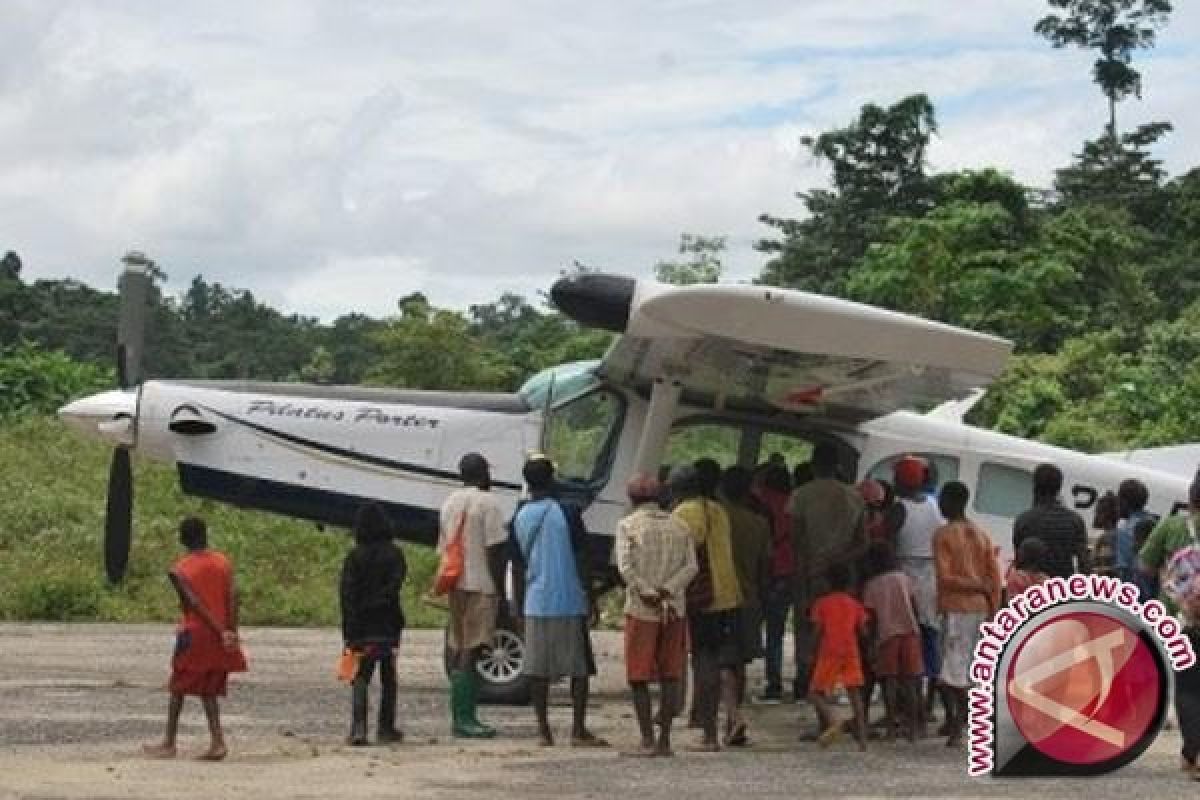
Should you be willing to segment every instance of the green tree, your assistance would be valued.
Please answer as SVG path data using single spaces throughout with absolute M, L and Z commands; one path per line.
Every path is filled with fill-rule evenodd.
M 1129 210 L 1140 223 L 1151 224 L 1162 215 L 1165 199 L 1160 191 L 1166 172 L 1160 159 L 1154 158 L 1148 149 L 1172 129 L 1171 123 L 1159 122 L 1140 126 L 1133 132 L 1117 136 L 1105 135 L 1098 139 L 1085 142 L 1082 151 L 1076 155 L 1072 164 L 1057 171 L 1055 184 L 1064 206 L 1083 203 L 1094 204 L 1102 203 Z
M 1131 66 L 1134 51 L 1154 47 L 1158 29 L 1165 25 L 1172 8 L 1171 0 L 1048 0 L 1050 7 L 1057 10 L 1041 18 L 1035 25 L 1035 32 L 1049 40 L 1055 48 L 1072 46 L 1099 51 L 1099 57 L 1093 65 L 1093 81 L 1100 86 L 1108 101 L 1109 112 L 1108 135 L 1116 140 L 1116 104 L 1132 95 L 1140 98 L 1142 85 L 1140 72 Z
M 759 280 L 764 283 L 834 294 L 844 292 L 846 276 L 882 232 L 889 218 L 900 216 L 919 217 L 935 205 L 937 186 L 926 173 L 926 151 L 937 126 L 933 104 L 924 94 L 908 96 L 887 108 L 867 103 L 851 126 L 800 139 L 803 146 L 819 159 L 828 162 L 832 169 L 832 188 L 798 193 L 808 215 L 802 219 L 781 218 L 763 214 L 759 220 L 777 231 L 781 238 L 761 240 L 755 247 L 770 256 Z
M 467 318 L 458 312 L 433 308 L 422 294 L 416 293 L 399 300 L 400 315 L 387 322 L 373 337 L 380 352 L 379 360 L 368 372 L 366 378 L 369 383 L 419 389 L 470 390 L 503 390 L 515 381 L 513 365 L 472 336 Z
M 22 267 L 22 262 L 18 254 L 10 250 L 0 259 L 0 281 L 8 280 L 13 281 L 19 280 Z
M 679 285 L 687 285 L 719 282 L 723 272 L 722 256 L 726 248 L 727 236 L 709 236 L 687 233 L 682 233 L 678 248 L 679 259 L 672 261 L 660 261 L 655 266 L 655 277 L 659 282 Z

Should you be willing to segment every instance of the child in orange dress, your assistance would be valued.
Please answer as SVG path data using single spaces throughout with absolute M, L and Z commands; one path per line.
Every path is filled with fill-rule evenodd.
M 866 750 L 866 720 L 861 688 L 865 684 L 859 639 L 866 634 L 868 615 L 862 604 L 847 592 L 850 582 L 849 568 L 844 564 L 835 564 L 826 574 L 831 591 L 815 601 L 810 612 L 815 642 L 815 666 L 812 670 L 809 693 L 821 725 L 818 743 L 827 748 L 841 737 L 843 725 L 831 708 L 831 695 L 839 687 L 844 688 L 849 696 L 854 713 L 855 734 L 860 750 Z

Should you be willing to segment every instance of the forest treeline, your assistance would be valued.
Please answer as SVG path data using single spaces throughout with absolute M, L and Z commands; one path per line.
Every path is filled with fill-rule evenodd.
M 757 282 L 845 297 L 1009 337 L 1018 350 L 1010 368 L 971 416 L 976 423 L 1093 452 L 1200 440 L 1200 301 L 1200 165 L 1170 176 L 1154 150 L 1173 130 L 1168 120 L 1122 129 L 1119 110 L 1144 88 L 1133 58 L 1155 44 L 1173 9 L 1167 0 L 1048 0 L 1049 11 L 1033 28 L 1054 47 L 1082 47 L 1096 52 L 1092 75 L 1107 108 L 1103 127 L 1057 170 L 1051 186 L 1022 186 L 1001 163 L 958 172 L 933 172 L 927 154 L 939 127 L 933 99 L 917 93 L 886 105 L 868 104 L 845 126 L 803 137 L 802 146 L 829 168 L 829 185 L 797 192 L 798 207 L 763 213 L 762 270 Z M 278 311 L 246 291 L 196 277 L 180 297 L 154 294 L 147 359 L 149 376 L 313 381 L 453 389 L 512 389 L 534 371 L 559 362 L 600 356 L 611 340 L 607 334 L 580 328 L 537 299 L 502 294 L 495 302 L 460 310 L 434 307 L 419 293 L 398 299 L 395 314 L 382 319 L 351 312 L 329 323 Z M 111 385 L 117 300 L 115 294 L 68 280 L 24 281 L 20 256 L 9 252 L 0 265 L 0 415 L 45 410 L 90 387 Z M 725 238 L 719 235 L 683 234 L 678 255 L 655 266 L 658 278 L 680 284 L 720 279 Z

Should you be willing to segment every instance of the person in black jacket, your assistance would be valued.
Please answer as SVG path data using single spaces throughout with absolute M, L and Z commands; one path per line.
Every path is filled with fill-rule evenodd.
M 406 576 L 407 566 L 402 552 L 393 542 L 390 521 L 381 505 L 373 503 L 362 507 L 357 514 L 354 529 L 356 543 L 343 562 L 340 585 L 343 636 L 346 646 L 360 655 L 359 666 L 352 685 L 352 723 L 349 744 L 357 746 L 367 745 L 368 690 L 375 668 L 379 667 L 382 692 L 378 721 L 378 742 L 386 743 L 402 741 L 402 733 L 395 727 L 396 704 L 396 676 L 395 655 L 405 623 L 399 595 Z

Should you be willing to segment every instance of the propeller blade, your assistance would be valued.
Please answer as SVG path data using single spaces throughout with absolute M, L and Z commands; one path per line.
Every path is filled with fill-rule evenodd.
M 118 281 L 119 299 L 119 311 L 117 337 L 117 371 L 120 388 L 130 388 L 140 384 L 144 376 L 143 368 L 145 329 L 149 295 L 152 285 L 151 271 L 156 268 L 154 262 L 141 253 L 136 251 L 128 253 L 122 260 L 126 268 Z
M 130 551 L 132 527 L 133 488 L 130 452 L 127 448 L 116 448 L 110 466 L 105 524 L 104 552 L 106 573 L 110 583 L 121 583 L 125 573 Z

